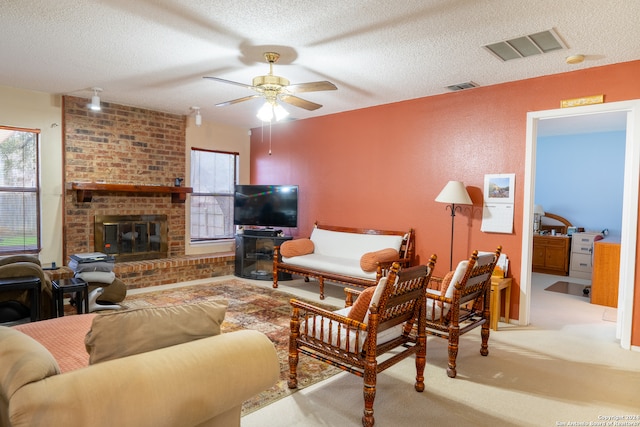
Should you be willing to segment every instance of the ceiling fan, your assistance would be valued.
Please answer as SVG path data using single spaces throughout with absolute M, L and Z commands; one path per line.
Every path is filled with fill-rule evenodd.
M 205 76 L 204 78 L 239 86 L 254 90 L 256 94 L 216 104 L 216 106 L 226 106 L 256 98 L 264 97 L 267 103 L 276 108 L 278 100 L 306 110 L 313 111 L 323 106 L 293 95 L 297 93 L 333 90 L 337 90 L 337 87 L 332 83 L 328 81 L 322 81 L 294 84 L 290 84 L 288 79 L 273 74 L 273 64 L 278 61 L 280 54 L 275 52 L 265 52 L 264 56 L 269 65 L 269 74 L 253 78 L 252 85 L 237 82 L 215 77 Z

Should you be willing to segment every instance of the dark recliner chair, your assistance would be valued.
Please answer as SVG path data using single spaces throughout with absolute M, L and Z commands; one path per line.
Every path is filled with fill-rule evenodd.
M 51 317 L 52 296 L 52 287 L 50 279 L 43 270 L 39 259 L 34 256 L 28 255 L 10 255 L 12 256 L 0 257 L 0 278 L 4 279 L 9 278 L 31 276 L 38 277 L 41 283 L 40 308 L 40 315 L 41 319 L 46 319 Z M 0 288 L 0 323 L 17 321 L 24 317 L 28 317 L 30 312 L 30 304 L 29 291 L 25 290 L 18 290 L 2 291 Z

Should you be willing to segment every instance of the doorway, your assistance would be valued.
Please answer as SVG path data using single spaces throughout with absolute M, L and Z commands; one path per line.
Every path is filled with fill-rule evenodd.
M 532 229 L 534 201 L 535 187 L 536 146 L 539 127 L 543 121 L 562 118 L 574 120 L 588 118 L 590 123 L 596 123 L 599 114 L 618 112 L 626 118 L 625 170 L 624 181 L 620 270 L 620 284 L 618 304 L 617 330 L 616 335 L 620 340 L 622 348 L 630 349 L 633 300 L 637 230 L 638 182 L 640 175 L 640 100 L 635 100 L 581 107 L 533 112 L 527 114 L 526 150 L 523 210 L 523 231 L 521 277 L 520 289 L 521 299 L 519 316 L 521 325 L 530 324 L 532 243 L 533 233 Z

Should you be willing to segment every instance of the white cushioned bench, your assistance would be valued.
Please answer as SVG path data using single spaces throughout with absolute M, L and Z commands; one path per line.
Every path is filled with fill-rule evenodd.
M 307 281 L 311 277 L 319 279 L 320 298 L 324 300 L 324 280 L 361 287 L 375 286 L 381 277 L 385 276 L 393 262 L 400 262 L 402 266 L 409 266 L 413 263 L 414 235 L 413 229 L 405 231 L 376 230 L 322 225 L 316 224 L 309 239 L 297 239 L 285 242 L 274 250 L 273 275 L 274 279 L 273 287 L 278 288 L 278 273 L 282 272 L 304 276 Z

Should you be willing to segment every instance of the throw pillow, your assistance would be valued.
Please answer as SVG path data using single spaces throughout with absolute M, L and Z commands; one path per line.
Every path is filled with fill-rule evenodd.
M 60 373 L 59 367 L 55 359 L 44 346 L 25 334 L 11 327 L 0 326 L 0 361 L 0 378 L 2 390 L 1 403 L 3 410 L 7 410 L 9 401 L 22 387 Z M 2 422 L 8 419 L 6 412 L 0 415 L 0 424 L 8 425 Z
M 353 304 L 347 316 L 348 317 L 359 322 L 363 322 L 365 317 L 368 312 L 371 300 L 376 288 L 375 286 L 371 286 L 362 291 Z
M 363 254 L 360 260 L 360 265 L 363 271 L 367 272 L 371 272 L 376 271 L 378 262 L 386 262 L 395 260 L 399 258 L 399 252 L 395 249 L 391 248 L 387 248 L 376 251 Z
M 280 248 L 280 252 L 282 256 L 288 258 L 296 256 L 304 255 L 313 253 L 315 248 L 313 243 L 310 239 L 306 238 L 301 238 L 299 239 L 291 240 L 283 242 Z
M 444 276 L 440 285 L 440 291 L 441 295 L 445 295 L 446 294 L 448 289 L 451 284 L 451 281 L 454 275 L 455 271 L 450 271 Z
M 452 298 L 455 288 L 455 284 L 460 281 L 462 281 L 465 275 L 469 262 L 468 260 L 460 261 L 453 274 L 448 287 L 443 287 L 443 295 L 448 298 Z
M 228 304 L 227 300 L 218 300 L 175 306 L 144 308 L 113 312 L 99 315 L 94 318 L 91 328 L 85 338 L 85 345 L 89 356 L 89 364 L 115 359 L 162 348 L 220 334 L 220 326 L 223 322 Z

